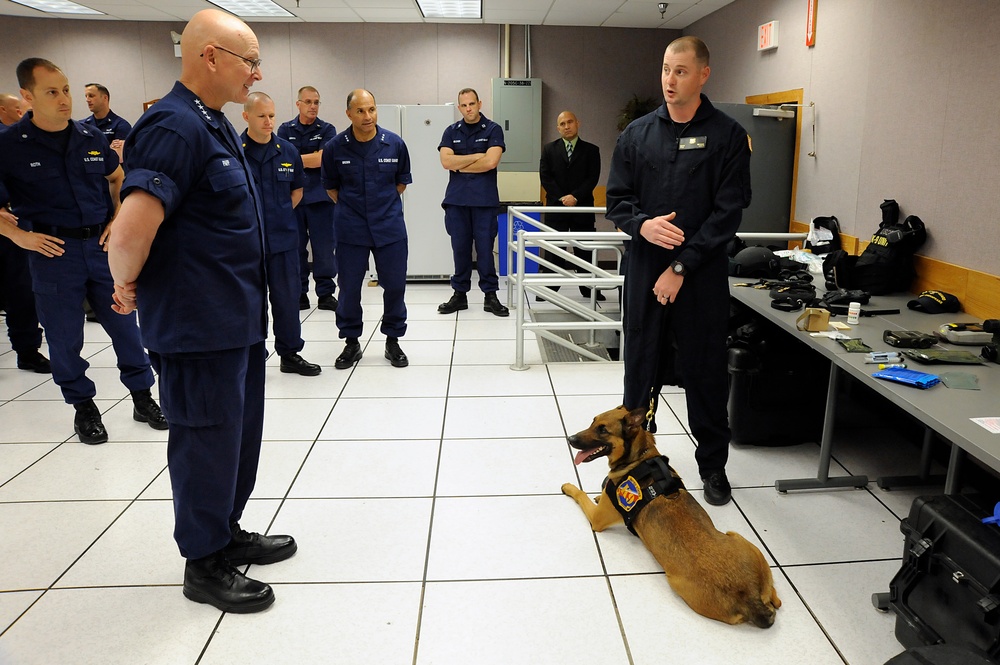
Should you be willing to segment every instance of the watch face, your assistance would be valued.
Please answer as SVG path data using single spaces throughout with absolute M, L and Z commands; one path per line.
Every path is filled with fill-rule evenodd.
M 674 263 L 673 265 L 673 269 L 674 273 L 681 275 L 684 274 L 684 267 L 682 264 L 678 263 Z

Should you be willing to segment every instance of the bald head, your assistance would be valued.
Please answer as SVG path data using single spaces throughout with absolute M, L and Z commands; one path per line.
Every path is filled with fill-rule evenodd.
M 567 141 L 571 141 L 578 136 L 579 128 L 579 124 L 575 114 L 571 111 L 563 111 L 557 118 L 557 127 L 562 138 Z
M 0 124 L 7 125 L 11 125 L 17 122 L 22 116 L 21 107 L 21 100 L 18 96 L 7 93 L 0 93 Z
M 259 59 L 259 44 L 256 36 L 249 26 L 236 16 L 214 9 L 206 9 L 196 13 L 184 28 L 181 40 L 182 66 L 181 83 L 201 97 L 203 102 L 210 107 L 218 110 L 227 102 L 245 103 L 252 84 L 262 78 L 260 67 L 252 64 Z

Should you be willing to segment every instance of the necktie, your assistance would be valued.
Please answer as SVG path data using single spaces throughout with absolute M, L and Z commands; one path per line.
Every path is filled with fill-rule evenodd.
M 573 145 L 571 142 L 567 142 L 566 145 L 566 151 L 568 161 L 572 156 L 573 150 Z

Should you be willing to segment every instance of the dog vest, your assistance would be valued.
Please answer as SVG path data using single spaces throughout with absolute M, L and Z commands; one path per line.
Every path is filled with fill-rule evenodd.
M 633 535 L 638 535 L 633 526 L 633 522 L 644 507 L 658 496 L 673 494 L 684 488 L 682 480 L 672 474 L 666 456 L 659 456 L 639 463 L 626 477 L 616 484 L 605 479 L 604 490 L 622 517 L 626 526 Z

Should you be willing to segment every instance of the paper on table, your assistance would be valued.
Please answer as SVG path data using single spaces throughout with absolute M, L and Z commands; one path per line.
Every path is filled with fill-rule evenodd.
M 1000 434 L 1000 417 L 986 417 L 984 418 L 971 418 L 972 422 L 976 423 L 992 433 Z

